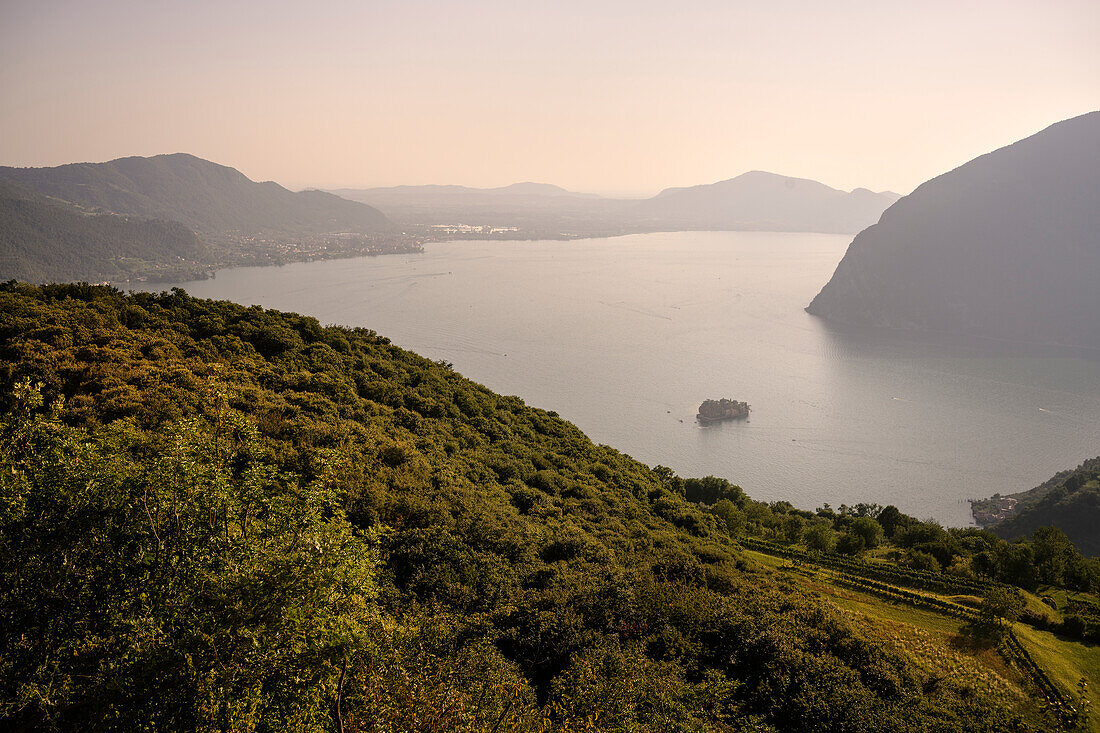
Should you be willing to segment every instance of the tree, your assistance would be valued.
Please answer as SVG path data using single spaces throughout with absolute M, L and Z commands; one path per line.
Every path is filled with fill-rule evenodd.
M 788 544 L 793 544 L 798 542 L 801 537 L 805 522 L 802 517 L 793 514 L 789 514 L 784 517 L 781 525 L 784 538 Z
M 919 550 L 909 550 L 906 554 L 906 565 L 915 570 L 933 572 L 937 572 L 942 569 L 937 559 L 929 553 Z
M 722 498 L 714 506 L 712 510 L 715 515 L 723 522 L 730 536 L 733 538 L 739 537 L 745 527 L 746 519 L 745 515 L 730 499 Z
M 727 499 L 733 502 L 737 507 L 743 507 L 748 499 L 740 487 L 732 484 L 728 480 L 711 476 L 701 478 L 691 478 L 683 479 L 683 485 L 686 498 L 692 502 L 708 504 L 714 504 L 723 499 Z
M 1000 626 L 1013 623 L 1018 619 L 1024 608 L 1024 602 L 1018 592 L 1012 589 L 998 586 L 990 589 L 984 596 L 980 609 L 983 624 L 989 627 Z
M 1033 533 L 1031 542 L 1033 550 L 1036 568 L 1041 582 L 1062 586 L 1066 572 L 1074 563 L 1078 555 L 1076 548 L 1062 530 L 1054 527 L 1041 527 Z
M 893 538 L 897 531 L 904 528 L 907 524 L 908 517 L 899 511 L 896 506 L 890 505 L 881 510 L 876 517 L 887 538 Z
M 879 522 L 869 516 L 860 516 L 852 522 L 848 530 L 851 533 L 859 536 L 863 541 L 864 546 L 869 549 L 874 549 L 880 544 L 883 537 L 883 530 Z
M 866 548 L 865 543 L 861 535 L 851 532 L 846 531 L 841 534 L 837 540 L 836 548 L 839 553 L 852 556 L 861 554 Z
M 825 553 L 831 551 L 834 541 L 834 532 L 827 522 L 819 521 L 808 526 L 804 531 L 803 536 L 803 540 L 807 547 L 812 551 Z

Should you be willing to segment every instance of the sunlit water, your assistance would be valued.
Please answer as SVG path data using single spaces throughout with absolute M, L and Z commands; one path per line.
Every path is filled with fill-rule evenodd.
M 802 310 L 831 275 L 851 237 L 808 234 L 718 232 L 657 234 L 568 242 L 465 242 L 427 245 L 425 253 L 220 271 L 214 280 L 179 284 L 194 295 L 311 314 L 325 323 L 366 326 L 423 355 L 452 362 L 458 371 L 500 393 L 519 395 L 532 405 L 555 410 L 594 438 L 651 465 L 664 464 L 687 476 L 718 475 L 741 485 L 756 499 L 786 499 L 803 508 L 867 501 L 896 504 L 904 511 L 957 526 L 970 523 L 968 499 L 1026 489 L 1100 451 L 1100 356 L 1094 353 L 1037 351 L 1016 346 L 956 343 L 891 333 L 835 330 Z M 703 398 L 743 399 L 753 406 L 750 420 L 699 427 L 693 417 Z

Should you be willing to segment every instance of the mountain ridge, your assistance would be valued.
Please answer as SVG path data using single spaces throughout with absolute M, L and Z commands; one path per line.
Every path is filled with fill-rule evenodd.
M 319 234 L 337 232 L 371 233 L 386 230 L 390 224 L 383 214 L 372 207 L 317 190 L 292 192 L 273 182 L 254 182 L 237 169 L 184 153 L 174 153 L 148 157 L 130 156 L 100 163 L 73 163 L 55 167 L 33 168 L 0 167 L 0 176 L 43 194 L 62 200 L 90 212 L 179 221 L 202 235 L 248 233 Z
M 1091 285 L 1100 274 L 1100 112 L 1091 112 L 1050 126 L 1020 141 L 987 153 L 926 182 L 884 211 L 878 223 L 858 233 L 831 279 L 807 307 L 808 312 L 839 323 L 942 332 L 999 339 L 1089 348 L 1100 348 L 1100 296 Z

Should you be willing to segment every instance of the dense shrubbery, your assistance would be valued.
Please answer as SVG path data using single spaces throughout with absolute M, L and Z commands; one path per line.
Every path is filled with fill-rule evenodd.
M 108 288 L 0 286 L 0 685 L 0 718 L 4 724 L 71 729 L 412 730 L 1001 730 L 1027 722 L 983 696 L 947 686 L 928 691 L 911 663 L 867 639 L 829 605 L 743 559 L 730 534 L 773 531 L 776 512 L 717 479 L 683 480 L 592 442 L 557 416 L 497 395 L 364 329 L 323 328 L 312 318 L 190 298 L 181 292 L 125 296 Z M 859 524 L 837 520 L 829 527 L 862 538 Z M 821 519 L 803 512 L 798 532 Z M 710 512 L 688 499 L 715 501 Z
M 739 488 L 722 479 L 708 477 L 704 479 L 676 479 L 679 490 L 690 500 L 709 505 L 709 511 L 721 520 L 734 537 L 743 532 L 759 537 L 791 544 L 800 541 L 813 551 L 834 552 L 855 558 L 885 542 L 893 551 L 893 559 L 917 571 L 950 573 L 964 579 L 1011 584 L 1032 592 L 1041 585 L 1051 585 L 1084 592 L 1100 592 L 1100 560 L 1082 555 L 1065 534 L 1055 527 L 1040 527 L 1026 540 L 1005 541 L 991 531 L 972 528 L 944 528 L 934 520 L 922 521 L 902 513 L 896 507 L 862 504 L 834 511 L 827 504 L 815 512 L 796 509 L 786 502 L 766 503 L 749 500 Z M 691 484 L 708 486 L 705 492 L 687 489 Z M 737 503 L 722 500 L 736 496 Z

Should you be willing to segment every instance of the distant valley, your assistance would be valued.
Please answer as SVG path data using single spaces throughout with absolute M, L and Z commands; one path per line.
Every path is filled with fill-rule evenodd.
M 660 231 L 725 230 L 854 233 L 876 222 L 881 212 L 900 197 L 892 192 L 875 193 L 863 188 L 847 193 L 814 181 L 754 170 L 726 181 L 684 188 L 668 188 L 649 199 L 621 199 L 574 192 L 549 184 L 523 183 L 497 188 L 427 185 L 361 189 L 334 189 L 332 193 L 377 207 L 397 223 L 424 233 L 442 233 L 459 238 L 548 239 L 602 236 Z

